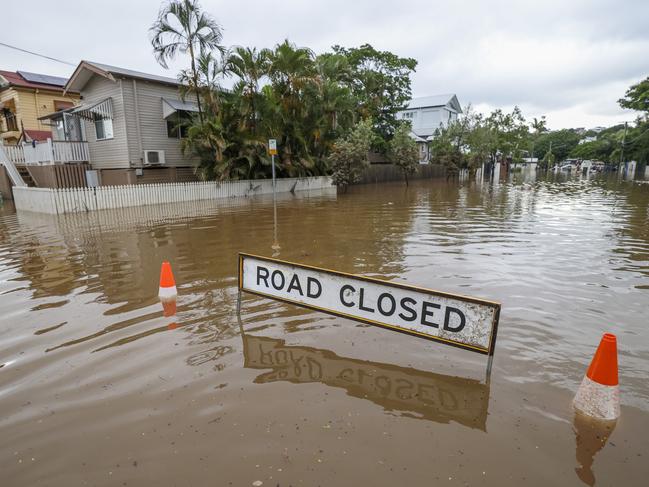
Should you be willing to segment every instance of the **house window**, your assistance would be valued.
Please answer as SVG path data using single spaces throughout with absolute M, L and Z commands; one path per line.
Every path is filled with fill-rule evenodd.
M 414 117 L 414 112 L 405 112 L 403 115 L 404 118 L 407 119 L 412 120 Z
M 54 109 L 55 111 L 59 111 L 67 109 L 75 107 L 74 106 L 74 105 L 71 101 L 54 100 Z
M 174 114 L 167 118 L 166 122 L 167 126 L 167 134 L 169 138 L 178 138 L 178 139 L 187 137 L 188 129 L 191 124 L 191 116 L 188 112 L 184 111 L 176 111 Z
M 5 119 L 6 129 L 8 131 L 17 131 L 18 129 L 18 125 L 16 116 L 8 109 L 3 109 L 2 113 Z
M 113 124 L 112 119 L 102 118 L 96 117 L 94 122 L 97 140 L 113 139 Z

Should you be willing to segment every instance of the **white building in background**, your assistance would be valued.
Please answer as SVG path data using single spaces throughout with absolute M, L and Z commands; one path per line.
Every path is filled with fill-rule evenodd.
M 455 94 L 443 94 L 412 99 L 408 104 L 406 109 L 398 113 L 397 118 L 401 120 L 407 120 L 411 122 L 412 129 L 411 136 L 418 143 L 420 150 L 420 162 L 424 163 L 429 161 L 429 142 L 433 139 L 436 130 L 447 127 L 451 123 L 457 120 L 459 114 L 462 113 L 462 108 Z

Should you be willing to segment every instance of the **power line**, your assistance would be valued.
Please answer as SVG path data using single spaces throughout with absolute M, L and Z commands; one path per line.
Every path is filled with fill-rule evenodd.
M 40 57 L 57 62 L 71 66 L 77 66 L 75 64 L 62 60 L 42 54 L 24 49 L 11 45 L 7 44 L 3 42 L 0 42 L 0 45 L 19 51 Z

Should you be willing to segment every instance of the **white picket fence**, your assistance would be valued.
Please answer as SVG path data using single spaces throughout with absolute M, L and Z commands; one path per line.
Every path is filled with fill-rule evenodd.
M 120 186 L 105 186 L 94 188 L 64 188 L 54 189 L 46 188 L 14 187 L 14 202 L 17 210 L 29 211 L 52 214 L 61 214 L 159 204 L 176 203 L 224 198 L 245 197 L 273 193 L 272 180 L 243 180 L 241 181 L 181 183 L 174 183 Z M 310 178 L 295 178 L 277 179 L 277 193 L 327 189 L 333 187 L 330 177 L 314 177 Z

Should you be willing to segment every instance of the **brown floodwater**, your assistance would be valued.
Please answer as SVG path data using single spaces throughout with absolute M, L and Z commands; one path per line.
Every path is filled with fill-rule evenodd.
M 345 195 L 328 192 L 279 197 L 275 209 L 272 198 L 210 202 L 61 216 L 15 213 L 6 204 L 0 213 L 0 486 L 152 485 L 161 486 L 327 486 L 466 485 L 513 486 L 586 485 L 645 486 L 649 473 L 649 184 L 614 179 L 557 178 L 517 178 L 490 182 L 434 180 L 354 187 Z M 252 295 L 242 294 L 241 312 L 237 315 L 237 252 L 247 252 L 489 299 L 503 303 L 491 377 L 481 355 Z M 604 331 L 618 335 L 622 413 L 615 425 L 599 425 L 574 414 L 570 403 Z M 161 261 L 171 261 L 179 290 L 176 316 L 166 318 L 157 296 Z

